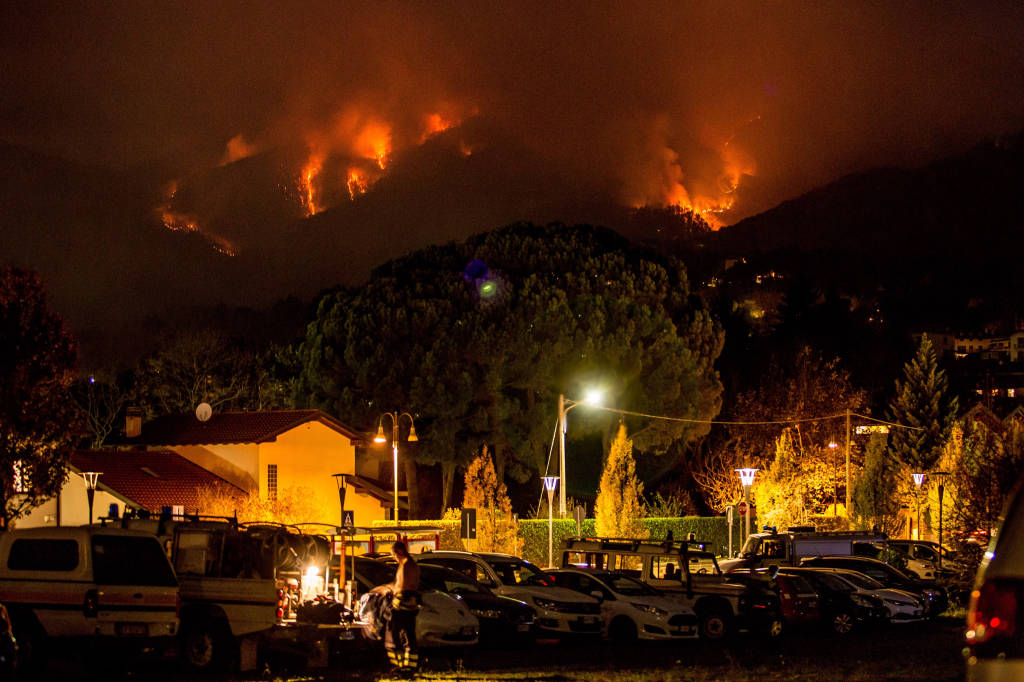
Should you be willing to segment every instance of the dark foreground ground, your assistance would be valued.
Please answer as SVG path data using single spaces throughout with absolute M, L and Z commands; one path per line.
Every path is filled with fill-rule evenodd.
M 759 682 L 790 680 L 963 680 L 962 620 L 944 619 L 932 623 L 907 625 L 854 634 L 846 638 L 809 632 L 791 633 L 780 640 L 768 641 L 739 637 L 720 647 L 696 642 L 618 646 L 603 642 L 577 643 L 541 643 L 534 647 L 508 650 L 470 650 L 457 655 L 427 652 L 417 680 L 584 680 L 588 682 L 607 680 L 644 681 L 669 680 L 749 680 Z M 390 679 L 383 650 L 376 643 L 342 651 L 327 669 L 289 671 L 282 668 L 253 673 L 203 677 L 211 682 L 271 680 L 320 682 Z M 129 665 L 107 658 L 85 662 L 70 656 L 52 660 L 42 679 L 77 680 L 83 679 L 169 681 L 196 679 L 170 663 L 136 662 Z

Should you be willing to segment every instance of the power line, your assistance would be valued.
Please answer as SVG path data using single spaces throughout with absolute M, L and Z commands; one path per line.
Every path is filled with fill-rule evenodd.
M 625 415 L 676 422 L 699 424 L 710 424 L 748 426 L 767 425 L 782 425 L 829 420 L 833 419 L 846 418 L 846 413 L 813 417 L 805 417 L 789 419 L 753 421 L 704 420 L 656 415 L 602 406 L 588 404 L 589 408 Z M 860 418 L 894 427 L 915 430 L 924 430 L 924 428 L 894 423 L 851 412 L 851 416 L 856 416 Z

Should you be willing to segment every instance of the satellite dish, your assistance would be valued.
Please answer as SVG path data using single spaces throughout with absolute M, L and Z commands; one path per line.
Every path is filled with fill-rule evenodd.
M 197 419 L 201 422 L 206 422 L 212 417 L 212 407 L 208 403 L 204 402 L 198 405 L 195 412 Z

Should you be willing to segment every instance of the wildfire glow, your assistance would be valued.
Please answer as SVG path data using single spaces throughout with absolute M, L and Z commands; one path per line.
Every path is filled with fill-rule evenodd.
M 178 190 L 178 181 L 170 181 L 165 191 L 165 199 L 162 205 L 157 209 L 162 223 L 166 229 L 173 231 L 191 232 L 200 234 L 207 240 L 215 250 L 229 257 L 234 257 L 237 253 L 236 247 L 228 240 L 217 235 L 208 234 L 202 230 L 196 217 L 185 213 L 174 211 L 172 205 Z
M 301 171 L 300 180 L 301 195 L 303 203 L 307 216 L 311 216 L 323 209 L 317 203 L 315 184 L 315 180 L 321 171 L 323 163 L 323 155 L 318 153 L 312 153 L 308 159 L 306 164 Z
M 355 200 L 358 195 L 365 194 L 368 188 L 368 182 L 365 176 L 357 169 L 353 168 L 348 170 L 347 186 L 351 199 Z
M 226 146 L 225 152 L 219 165 L 226 165 L 253 155 L 258 151 L 256 145 L 250 143 L 245 140 L 242 134 L 239 134 L 229 140 Z
M 353 144 L 353 150 L 358 156 L 375 161 L 382 171 L 386 168 L 388 157 L 391 151 L 391 131 L 389 125 L 375 121 L 371 121 L 362 127 Z
M 433 113 L 426 117 L 424 132 L 420 139 L 421 143 L 425 141 L 432 136 L 443 132 L 452 128 L 456 123 L 443 117 L 440 113 Z

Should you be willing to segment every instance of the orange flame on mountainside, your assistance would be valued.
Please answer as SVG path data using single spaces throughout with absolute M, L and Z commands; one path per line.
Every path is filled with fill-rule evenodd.
M 447 119 L 439 113 L 434 113 L 427 116 L 425 122 L 425 129 L 423 134 L 420 139 L 421 144 L 434 135 L 441 133 L 454 127 L 458 123 Z
M 227 141 L 225 152 L 220 163 L 221 167 L 256 154 L 258 150 L 257 146 L 246 141 L 241 133 Z
M 391 152 L 391 129 L 389 125 L 376 121 L 370 121 L 363 126 L 353 142 L 352 149 L 357 156 L 374 161 L 382 171 L 386 168 L 388 157 Z
M 166 186 L 164 203 L 157 208 L 162 223 L 166 229 L 173 231 L 191 232 L 200 234 L 209 241 L 211 246 L 217 251 L 229 257 L 234 257 L 237 253 L 236 248 L 232 242 L 220 236 L 207 233 L 202 230 L 196 217 L 185 213 L 177 212 L 172 209 L 172 203 L 178 191 L 178 183 L 175 179 Z
M 323 160 L 323 155 L 314 151 L 309 157 L 300 174 L 300 192 L 303 205 L 307 216 L 311 216 L 319 212 L 323 208 L 318 206 L 316 197 L 315 180 L 322 170 Z
M 348 170 L 347 186 L 351 199 L 354 201 L 358 195 L 365 194 L 368 188 L 368 183 L 367 178 L 357 169 L 353 168 Z

